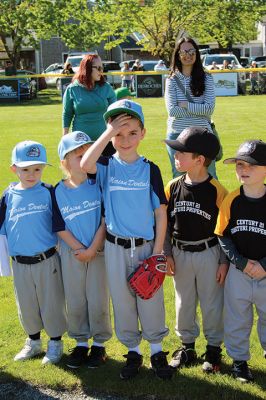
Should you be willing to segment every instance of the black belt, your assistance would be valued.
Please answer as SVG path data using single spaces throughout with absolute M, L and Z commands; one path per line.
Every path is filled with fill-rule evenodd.
M 10 257 L 15 261 L 22 264 L 36 264 L 49 258 L 53 256 L 56 252 L 57 251 L 55 247 L 53 247 L 42 253 L 31 257 L 32 256 L 19 256 L 21 255 L 15 256 Z
M 177 239 L 173 238 L 173 245 L 177 247 L 181 250 L 191 252 L 200 252 L 212 247 L 218 244 L 218 240 L 217 237 L 215 237 L 211 239 L 199 244 L 190 244 L 180 243 Z
M 130 239 L 126 239 L 120 238 L 111 234 L 108 232 L 106 232 L 106 240 L 107 240 L 112 243 L 117 244 L 125 248 L 125 249 L 129 249 L 132 247 L 132 243 Z M 149 241 L 142 238 L 134 238 L 134 242 L 136 247 L 141 246 Z

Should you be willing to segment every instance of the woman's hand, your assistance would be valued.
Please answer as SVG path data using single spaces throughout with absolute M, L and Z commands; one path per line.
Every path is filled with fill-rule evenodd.
M 178 104 L 179 107 L 187 109 L 188 105 L 188 101 L 179 101 Z

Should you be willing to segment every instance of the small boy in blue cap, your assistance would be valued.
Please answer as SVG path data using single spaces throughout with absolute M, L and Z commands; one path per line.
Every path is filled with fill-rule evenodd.
M 32 141 L 24 141 L 17 144 L 13 150 L 11 170 L 18 176 L 20 182 L 11 184 L 1 198 L 0 215 L 0 233 L 6 235 L 8 243 L 8 248 L 12 261 L 15 291 L 20 321 L 28 336 L 24 348 L 15 356 L 14 361 L 23 361 L 42 353 L 40 332 L 43 328 L 50 338 L 46 354 L 41 364 L 56 363 L 60 360 L 63 353 L 63 344 L 61 337 L 66 329 L 65 307 L 64 294 L 62 281 L 60 259 L 56 249 L 57 237 L 52 230 L 52 221 L 56 225 L 57 221 L 53 217 L 51 186 L 41 182 L 43 170 L 47 163 L 46 150 L 42 144 Z
M 102 197 L 100 188 L 95 179 L 91 179 L 81 170 L 80 161 L 87 148 L 93 143 L 88 135 L 80 131 L 74 131 L 62 137 L 58 147 L 58 151 L 61 165 L 66 177 L 55 186 L 55 197 L 61 221 L 61 226 L 57 227 L 57 232 L 60 239 L 60 250 L 63 280 L 67 309 L 68 333 L 70 337 L 76 340 L 76 345 L 67 361 L 67 366 L 71 368 L 78 368 L 84 364 L 90 368 L 95 368 L 105 363 L 107 357 L 104 344 L 112 336 L 109 307 L 109 292 L 107 284 L 104 256 L 97 250 L 102 249 L 105 236 L 105 227 L 102 215 Z M 89 354 L 88 339 L 93 338 L 93 342 Z

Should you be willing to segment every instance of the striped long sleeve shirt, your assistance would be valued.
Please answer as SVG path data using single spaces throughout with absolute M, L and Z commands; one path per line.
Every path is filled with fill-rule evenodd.
M 214 82 L 211 74 L 206 73 L 205 78 L 205 90 L 202 96 L 197 97 L 193 96 L 190 87 L 190 83 L 191 77 L 187 77 L 178 71 L 176 75 L 180 80 L 183 85 L 186 92 L 193 98 L 193 102 L 188 102 L 188 108 L 186 109 L 178 106 L 178 101 L 187 101 L 186 96 L 178 86 L 173 76 L 166 79 L 165 96 L 166 109 L 168 113 L 167 128 L 167 133 L 169 134 L 173 133 L 180 134 L 185 127 L 194 126 L 201 126 L 206 127 L 211 130 L 210 122 L 211 116 L 214 110 L 215 104 Z

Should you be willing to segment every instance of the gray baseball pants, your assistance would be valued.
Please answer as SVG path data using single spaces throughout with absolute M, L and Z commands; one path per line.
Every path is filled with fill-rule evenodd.
M 251 330 L 253 325 L 254 317 L 253 313 L 254 309 L 253 305 L 255 305 L 258 314 L 257 331 L 262 348 L 266 351 L 266 278 L 259 280 L 253 279 L 248 276 L 231 264 L 226 278 L 225 287 L 225 344 L 228 355 L 234 360 L 241 361 L 246 361 L 250 359 L 249 342 Z
M 79 262 L 74 256 L 73 251 L 67 246 L 62 243 L 60 247 L 63 280 L 67 309 L 68 335 L 80 342 L 84 342 L 92 337 L 96 342 L 103 343 L 112 337 L 112 330 L 110 316 L 110 297 L 107 284 L 105 264 L 103 255 L 97 255 L 94 260 L 88 263 Z
M 124 247 L 111 243 L 105 240 L 105 255 L 108 281 L 113 305 L 114 313 L 115 330 L 119 341 L 129 348 L 134 348 L 140 344 L 142 337 L 150 343 L 160 343 L 164 337 L 168 335 L 168 329 L 165 325 L 165 313 L 163 287 L 149 300 L 144 300 L 137 296 L 131 291 L 127 282 L 127 278 L 138 266 L 139 261 L 143 260 L 152 254 L 153 246 L 153 240 L 133 249 L 124 249 Z M 139 322 L 141 326 L 142 331 L 140 331 Z
M 199 252 L 190 252 L 181 250 L 173 245 L 173 253 L 176 269 L 174 278 L 175 294 L 176 318 L 176 325 L 175 329 L 177 336 L 181 338 L 182 343 L 194 343 L 200 332 L 197 314 L 197 306 L 199 301 L 202 314 L 203 331 L 208 344 L 214 346 L 220 346 L 223 340 L 223 287 L 217 284 L 216 279 L 216 275 L 220 251 L 218 245 Z
M 13 260 L 12 263 L 14 279 L 15 292 L 20 322 L 29 336 L 37 333 L 44 329 L 49 337 L 55 337 L 62 336 L 66 329 L 65 300 L 62 279 L 60 260 L 58 253 L 55 253 L 53 256 L 39 263 L 28 265 L 19 263 Z

